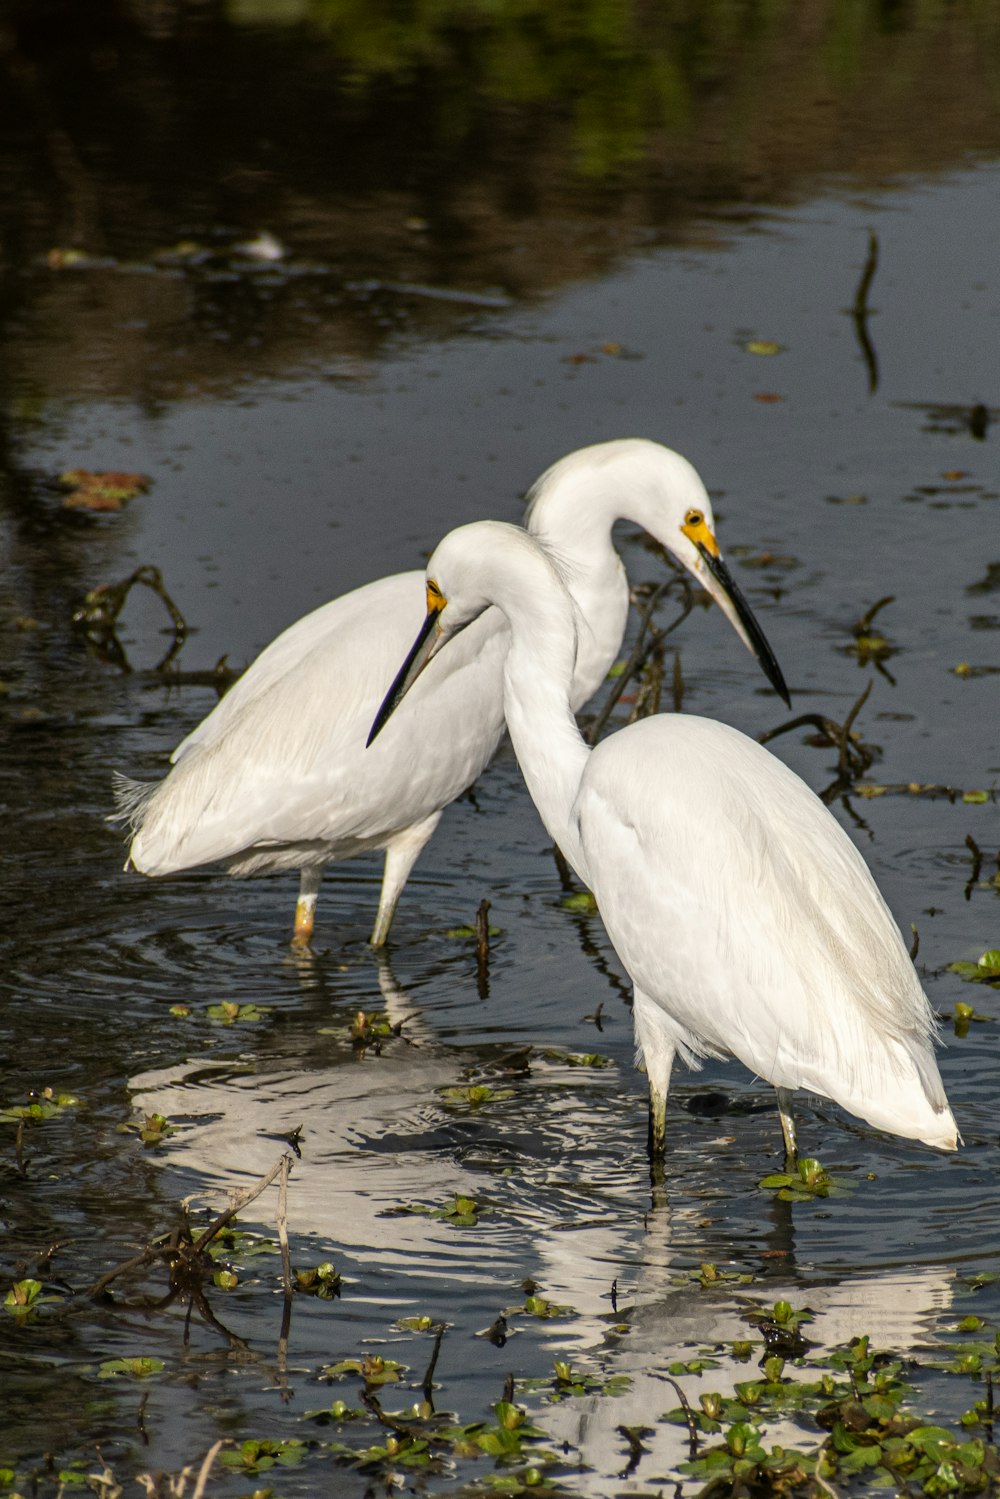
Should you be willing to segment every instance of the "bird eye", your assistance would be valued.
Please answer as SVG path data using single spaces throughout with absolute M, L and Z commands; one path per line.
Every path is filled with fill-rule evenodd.
M 690 509 L 685 516 L 685 524 L 689 526 L 700 526 L 704 521 L 704 516 L 702 512 L 696 509 Z
M 445 597 L 437 584 L 434 580 L 428 580 L 426 590 L 428 611 L 433 610 L 439 611 L 445 607 L 446 601 Z

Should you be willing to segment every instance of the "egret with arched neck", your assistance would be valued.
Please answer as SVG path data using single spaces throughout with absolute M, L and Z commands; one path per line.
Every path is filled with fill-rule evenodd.
M 864 861 L 831 813 L 798 777 L 759 744 L 723 723 L 681 714 L 649 717 L 615 733 L 591 750 L 584 744 L 570 706 L 577 635 L 573 607 L 557 562 L 527 533 L 501 523 L 481 521 L 446 535 L 428 562 L 426 620 L 373 725 L 371 739 L 380 733 L 430 660 L 446 659 L 454 641 L 485 611 L 497 607 L 508 620 L 510 644 L 503 670 L 505 715 L 522 774 L 548 832 L 594 895 L 609 936 L 634 985 L 634 1023 L 649 1079 L 652 1150 L 663 1155 L 668 1084 L 676 1055 L 696 1066 L 702 1057 L 735 1057 L 776 1087 L 787 1155 L 796 1154 L 790 1095 L 798 1088 L 821 1093 L 880 1129 L 950 1150 L 959 1139 L 933 1051 L 934 1018 L 895 924 Z M 415 766 L 437 749 L 433 741 L 411 745 Z M 692 514 L 684 529 L 698 543 L 703 520 Z
M 385 849 L 384 875 L 371 944 L 385 943 L 402 888 L 444 810 L 488 765 L 503 731 L 503 666 L 508 628 L 500 610 L 486 610 L 444 659 L 433 664 L 374 750 L 365 753 L 367 730 L 424 613 L 424 574 L 413 571 L 380 579 L 330 602 L 293 624 L 267 647 L 213 710 L 174 750 L 168 776 L 154 784 L 116 777 L 117 814 L 132 825 L 128 866 L 157 877 L 218 862 L 237 877 L 299 869 L 295 939 L 310 940 L 323 866 L 372 849 Z M 525 524 L 561 557 L 577 618 L 577 648 L 568 692 L 573 710 L 579 709 L 604 681 L 621 645 L 628 609 L 628 580 L 611 538 L 616 519 L 631 520 L 660 541 L 715 599 L 779 692 L 788 696 L 774 657 L 718 553 L 710 500 L 696 471 L 681 455 L 646 439 L 623 439 L 585 448 L 566 456 L 542 475 L 531 492 Z M 412 744 L 433 737 L 436 753 L 413 764 Z

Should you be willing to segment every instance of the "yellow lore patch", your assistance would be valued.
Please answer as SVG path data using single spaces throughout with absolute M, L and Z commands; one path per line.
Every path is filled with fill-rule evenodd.
M 426 588 L 427 607 L 428 613 L 439 613 L 445 606 L 447 601 L 436 583 L 432 580 L 428 580 Z
M 689 511 L 681 528 L 682 532 L 697 546 L 703 548 L 713 557 L 718 557 L 720 552 L 719 546 L 713 533 L 701 512 L 696 510 Z

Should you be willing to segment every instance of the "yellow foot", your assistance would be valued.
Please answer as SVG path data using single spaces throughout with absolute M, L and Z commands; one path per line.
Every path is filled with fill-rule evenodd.
M 306 902 L 300 899 L 297 903 L 292 941 L 292 946 L 305 947 L 311 943 L 314 927 L 315 899 Z

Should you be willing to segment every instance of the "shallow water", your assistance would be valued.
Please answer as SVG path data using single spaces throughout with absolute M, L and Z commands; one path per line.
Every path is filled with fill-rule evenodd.
M 562 171 L 550 191 L 469 239 L 445 216 L 420 229 L 350 179 L 325 194 L 314 148 L 279 144 L 296 192 L 223 197 L 247 163 L 194 171 L 193 123 L 173 120 L 187 175 L 157 157 L 155 202 L 125 215 L 132 179 L 83 132 L 74 137 L 105 212 L 91 262 L 55 270 L 44 252 L 66 240 L 27 182 L 7 301 L 0 527 L 2 927 L 1 1104 L 50 1085 L 81 1104 L 24 1132 L 0 1124 L 0 1204 L 5 1272 L 17 1279 L 58 1243 L 44 1274 L 58 1300 L 8 1329 L 0 1350 L 5 1409 L 0 1468 L 92 1459 L 95 1443 L 123 1474 L 193 1461 L 218 1437 L 328 1437 L 302 1415 L 356 1391 L 319 1382 L 323 1366 L 375 1349 L 404 1362 L 418 1388 L 431 1353 L 428 1335 L 393 1328 L 401 1315 L 449 1322 L 436 1372 L 438 1407 L 484 1420 L 506 1377 L 546 1378 L 556 1357 L 634 1380 L 626 1397 L 537 1404 L 552 1438 L 572 1445 L 563 1480 L 575 1492 L 640 1491 L 685 1455 L 676 1428 L 657 1424 L 650 1454 L 628 1475 L 620 1424 L 650 1424 L 675 1401 L 660 1377 L 669 1360 L 738 1337 L 746 1305 L 811 1304 L 821 1346 L 864 1331 L 901 1353 L 929 1345 L 964 1307 L 964 1275 L 996 1259 L 998 994 L 964 985 L 946 966 L 998 945 L 997 845 L 1000 504 L 995 427 L 973 436 L 968 409 L 998 404 L 1000 141 L 918 143 L 900 105 L 899 141 L 878 161 L 817 158 L 806 131 L 793 163 L 763 136 L 761 181 L 745 162 L 720 186 L 709 160 L 668 206 Z M 857 727 L 880 751 L 867 780 L 990 791 L 987 803 L 897 793 L 835 801 L 904 930 L 919 929 L 918 965 L 937 1011 L 972 1001 L 982 1017 L 959 1039 L 945 1023 L 941 1068 L 966 1144 L 954 1158 L 881 1136 L 819 1099 L 800 1100 L 802 1140 L 852 1190 L 816 1203 L 781 1203 L 756 1183 L 781 1164 L 770 1090 L 732 1065 L 677 1076 L 668 1122 L 668 1200 L 650 1203 L 644 1107 L 621 971 L 597 918 L 566 908 L 559 873 L 509 751 L 445 818 L 403 895 L 387 964 L 366 948 L 380 873 L 374 856 L 327 871 L 313 955 L 288 954 L 293 878 L 238 884 L 211 870 L 153 883 L 123 873 L 120 835 L 106 825 L 112 768 L 149 776 L 216 699 L 208 685 L 167 686 L 148 671 L 168 645 L 158 601 L 132 596 L 120 631 L 131 674 L 90 654 L 69 621 L 85 590 L 152 562 L 192 629 L 179 661 L 189 672 L 247 660 L 283 626 L 324 599 L 382 572 L 415 565 L 449 526 L 485 515 L 516 519 L 524 490 L 551 460 L 584 443 L 633 433 L 665 440 L 694 460 L 714 495 L 722 543 L 789 677 L 796 708 L 842 719 L 872 677 Z M 173 1224 L 186 1196 L 204 1213 L 271 1167 L 301 1124 L 288 1201 L 293 1263 L 335 1262 L 345 1281 L 339 1301 L 296 1297 L 286 1367 L 277 1353 L 282 1301 L 277 1255 L 240 1260 L 238 1288 L 209 1295 L 223 1330 L 171 1308 L 65 1301 L 65 1287 L 82 1288 Z M 697 611 L 669 641 L 680 654 L 685 707 L 759 734 L 789 718 L 715 611 Z M 73 466 L 142 470 L 153 488 L 115 516 L 69 516 L 44 479 Z M 794 732 L 770 746 L 819 790 L 833 780 L 835 755 Z M 481 994 L 473 945 L 453 935 L 486 896 L 499 933 Z M 851 655 L 852 622 L 888 594 L 876 624 L 892 646 L 880 669 Z M 849 314 L 872 231 L 879 241 L 866 355 Z M 288 245 L 282 261 L 260 266 L 228 248 L 264 227 Z M 100 1377 L 104 1360 L 151 1354 L 165 1366 L 145 1382 Z M 351 1040 L 359 1008 L 405 1022 L 376 1049 Z M 754 1280 L 693 1295 L 685 1275 L 707 1261 Z M 447 1205 L 458 1192 L 482 1205 L 471 1226 L 397 1209 Z M 282 1494 L 330 1481 L 327 1456 L 281 1471 Z M 633 581 L 661 575 L 637 537 L 621 540 Z M 527 1277 L 563 1312 L 545 1321 L 522 1311 Z M 261 1007 L 258 1019 L 225 1025 L 207 1015 L 220 1000 Z M 155 1110 L 177 1129 L 147 1149 L 133 1127 Z M 220 31 L 251 77 L 254 27 Z M 212 243 L 213 256 L 178 262 L 159 253 L 187 238 Z M 273 1238 L 274 1189 L 240 1216 Z M 545 138 L 522 168 L 538 193 L 548 183 Z M 447 1092 L 472 1081 L 502 1095 L 479 1109 Z M 478 170 L 465 155 L 449 166 L 454 201 Z M 506 1310 L 512 1335 L 502 1348 L 479 1336 Z M 166 84 L 147 36 L 141 78 Z M 365 1492 L 365 1476 L 335 1471 L 343 1492 Z M 974 888 L 967 836 L 985 853 Z M 282 32 L 281 69 L 303 55 Z

